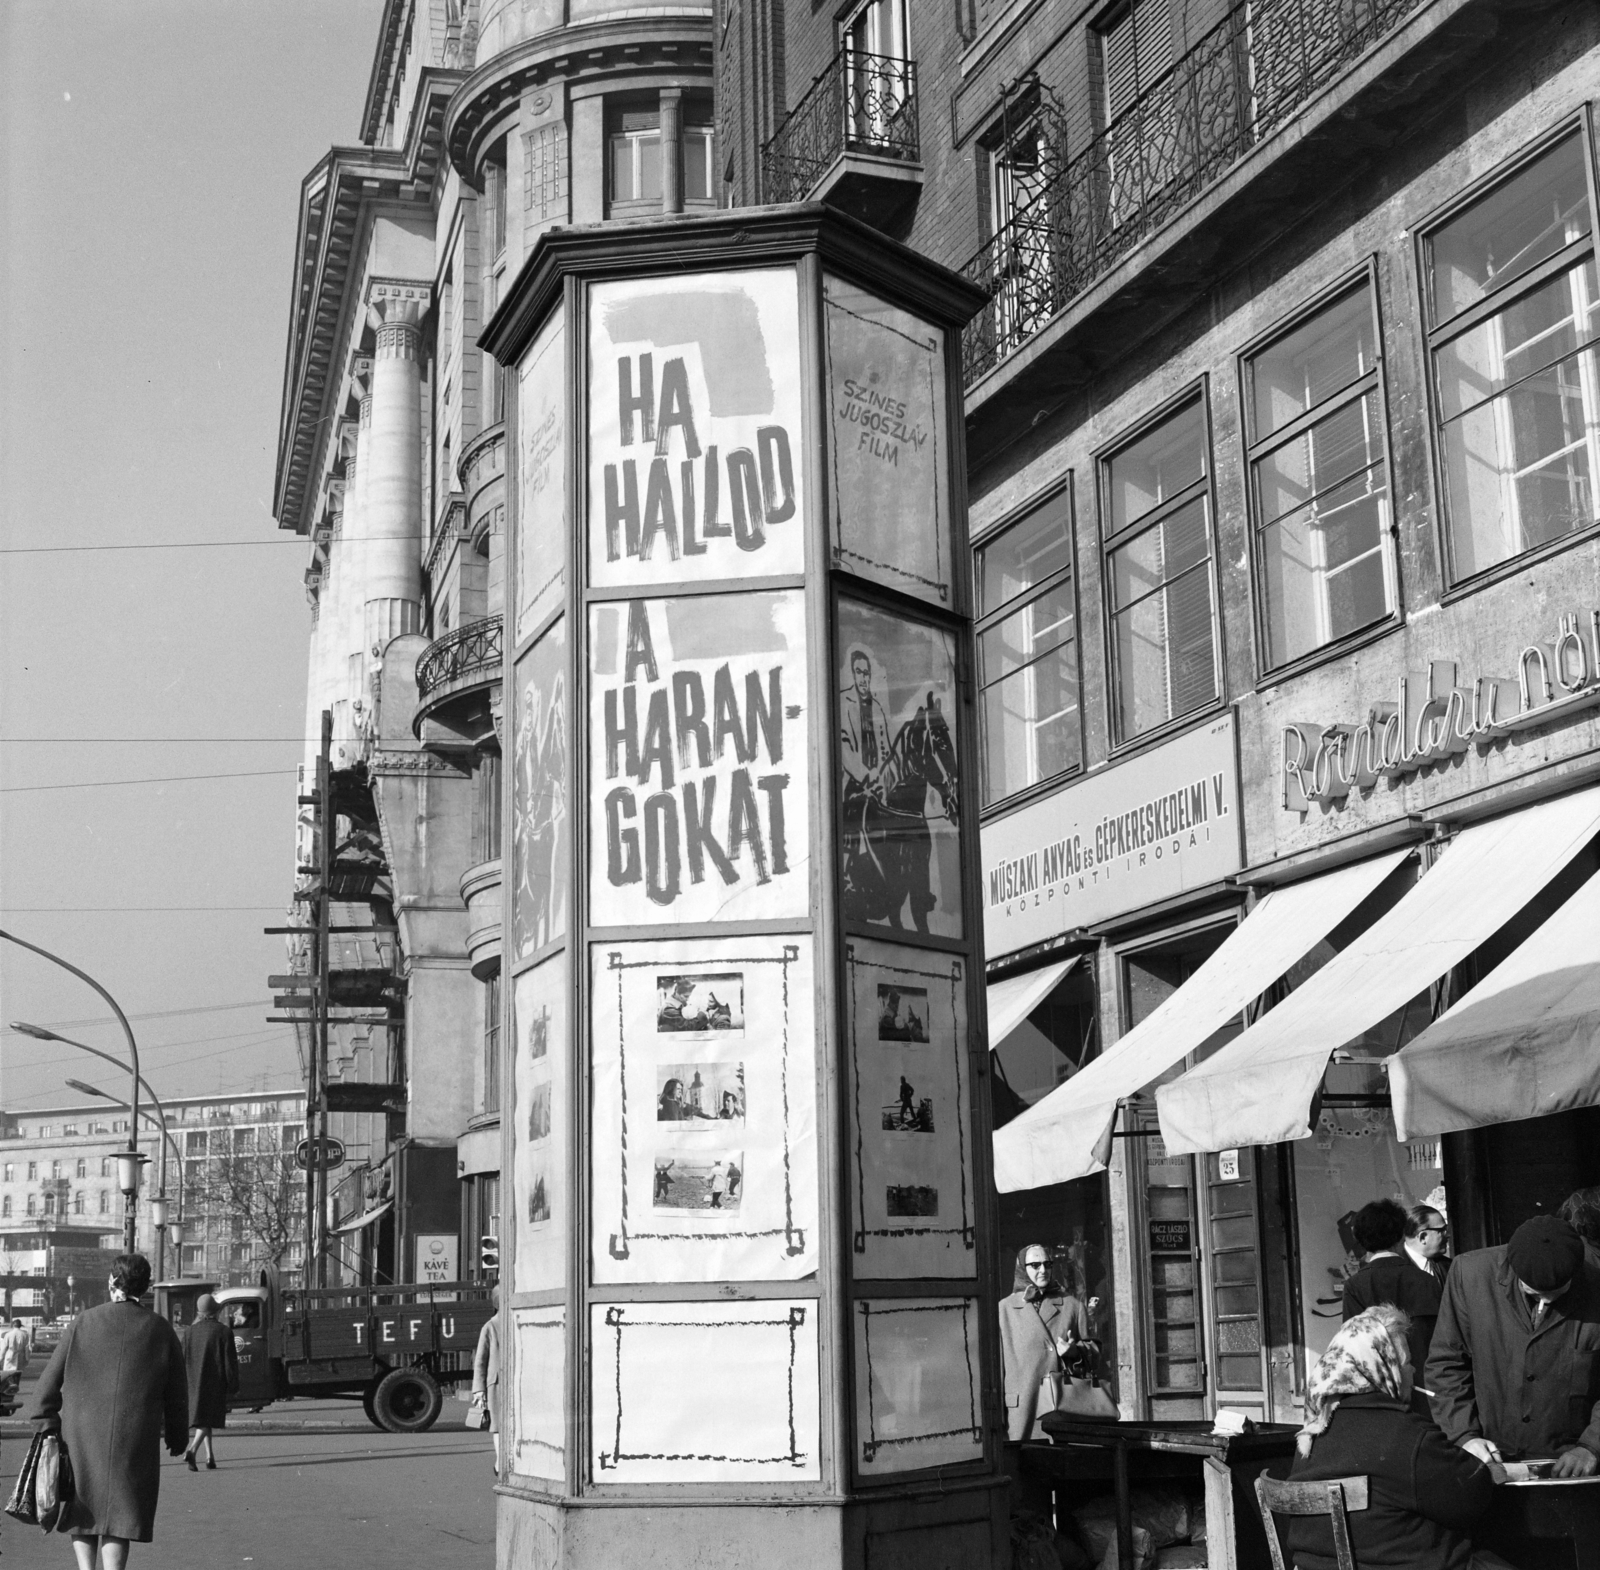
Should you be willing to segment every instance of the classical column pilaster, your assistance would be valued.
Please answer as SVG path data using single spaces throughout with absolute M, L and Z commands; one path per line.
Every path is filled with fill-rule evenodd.
M 421 624 L 423 526 L 420 322 L 430 303 L 429 287 L 415 283 L 375 280 L 369 285 L 368 306 L 377 341 L 372 366 L 370 427 L 363 435 L 362 506 L 364 552 L 363 651 L 373 665 L 391 638 L 418 630 Z
M 683 175 L 682 114 L 683 88 L 663 88 L 659 98 L 662 166 L 662 211 L 671 214 L 682 213 L 684 188 Z

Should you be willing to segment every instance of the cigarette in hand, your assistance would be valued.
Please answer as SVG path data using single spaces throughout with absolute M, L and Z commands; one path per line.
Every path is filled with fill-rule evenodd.
M 1414 1390 L 1429 1398 L 1433 1398 L 1435 1393 L 1428 1389 L 1419 1385 L 1414 1385 Z

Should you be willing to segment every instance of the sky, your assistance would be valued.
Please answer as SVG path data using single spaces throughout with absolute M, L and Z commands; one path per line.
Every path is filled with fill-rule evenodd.
M 160 1097 L 279 1090 L 301 1083 L 290 1026 L 269 1024 L 268 974 L 286 969 L 283 942 L 260 929 L 283 924 L 292 879 L 295 766 L 302 754 L 309 613 L 302 581 L 309 549 L 275 524 L 271 509 L 300 181 L 332 144 L 355 144 L 383 0 L 2 0 L 0 13 L 3 137 L 0 196 L 0 929 L 57 953 L 101 981 L 133 1021 L 144 1074 Z M 103 1002 L 79 980 L 12 944 L 0 941 L 0 1107 L 16 1110 L 82 1101 L 65 1077 L 126 1093 L 126 1077 L 73 1047 L 32 1041 L 4 1027 L 26 1019 L 124 1056 L 123 1036 Z M 101 549 L 183 541 L 183 549 Z

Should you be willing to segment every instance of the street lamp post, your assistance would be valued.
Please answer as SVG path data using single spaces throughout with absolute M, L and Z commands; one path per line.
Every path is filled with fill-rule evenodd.
M 152 1207 L 159 1203 L 165 1211 L 167 1190 L 167 1152 L 169 1145 L 173 1153 L 177 1174 L 179 1218 L 185 1214 L 184 1170 L 181 1153 L 171 1132 L 164 1108 L 146 1081 L 144 1087 L 156 1109 L 155 1114 L 143 1107 L 139 1114 L 158 1128 L 161 1137 L 158 1170 L 158 1198 L 152 1201 Z M 129 1111 L 128 1104 L 105 1090 L 82 1081 L 68 1078 L 64 1083 L 80 1093 L 103 1099 L 118 1107 Z M 164 1279 L 164 1251 L 161 1246 L 162 1222 L 155 1222 L 158 1239 L 156 1279 Z M 65 1038 L 54 1036 L 50 1038 L 81 1047 L 103 1057 L 107 1055 Z M 14 1023 L 12 1027 L 28 1034 L 37 1034 L 40 1028 Z
M 85 972 L 52 952 L 0 929 L 0 938 L 37 954 L 64 969 L 86 983 L 101 996 L 112 1009 L 125 1035 L 131 1062 L 131 1084 L 130 1099 L 132 1110 L 129 1125 L 129 1153 L 137 1158 L 137 1135 L 140 1081 L 138 1048 L 130 1023 L 120 1006 L 105 987 Z M 128 1202 L 124 1225 L 125 1251 L 132 1253 L 134 1248 L 136 1219 L 134 1197 L 137 1193 L 137 1163 L 135 1163 L 133 1189 L 124 1189 Z M 63 1039 L 51 1036 L 43 1039 Z

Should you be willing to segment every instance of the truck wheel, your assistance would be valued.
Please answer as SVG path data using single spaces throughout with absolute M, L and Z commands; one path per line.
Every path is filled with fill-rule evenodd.
M 385 1425 L 380 1421 L 375 1403 L 378 1386 L 381 1382 L 381 1375 L 368 1383 L 362 1393 L 362 1404 L 364 1412 L 370 1422 L 379 1429 L 383 1429 Z
M 419 1433 L 431 1427 L 442 1411 L 443 1395 L 440 1385 L 426 1369 L 406 1367 L 391 1370 L 379 1382 L 373 1396 L 373 1405 L 378 1422 L 385 1430 L 396 1433 Z

